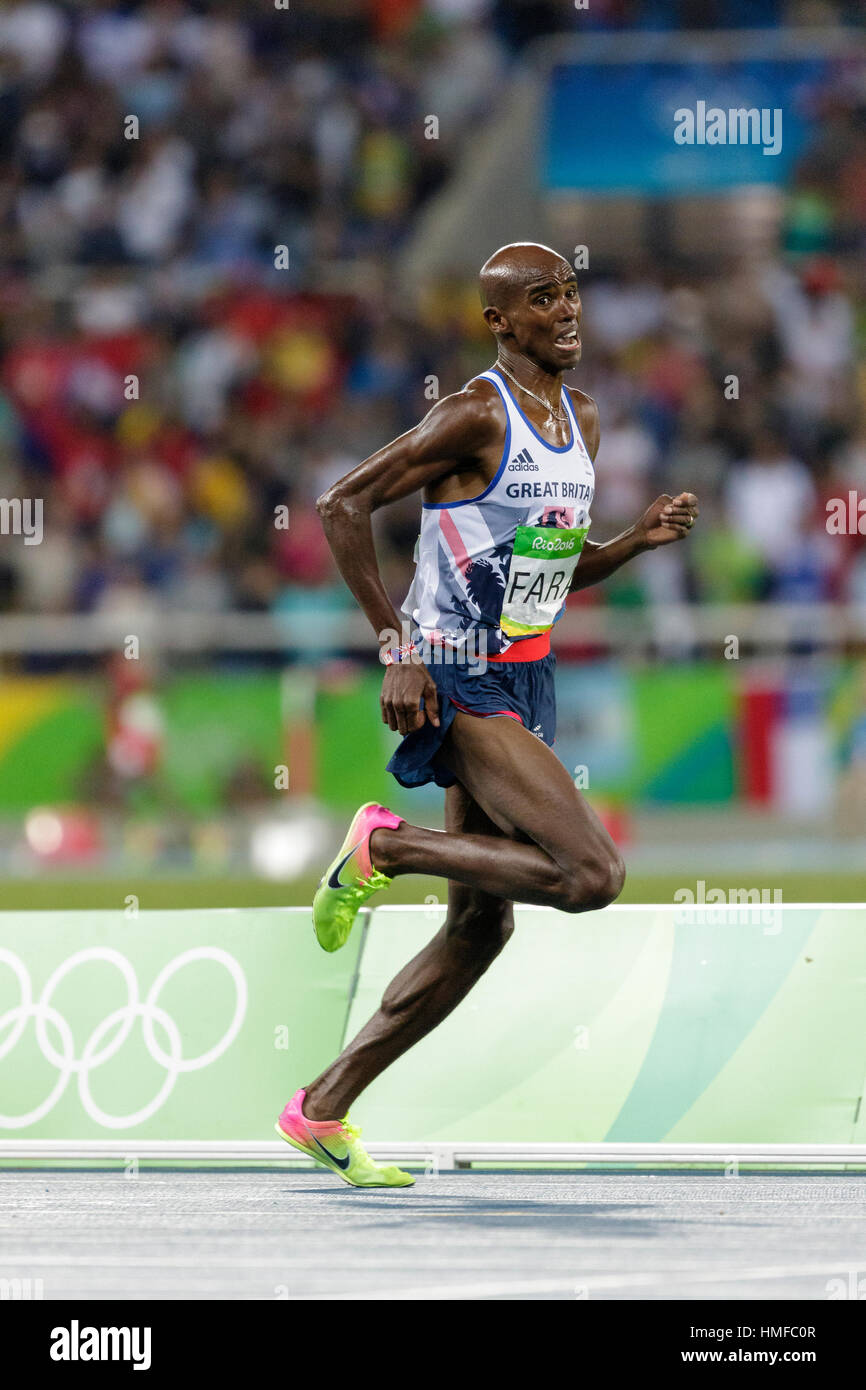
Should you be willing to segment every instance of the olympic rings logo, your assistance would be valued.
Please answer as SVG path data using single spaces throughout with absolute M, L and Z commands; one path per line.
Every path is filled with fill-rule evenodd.
M 239 963 L 227 951 L 214 947 L 197 947 L 181 953 L 161 970 L 142 1001 L 135 969 L 124 955 L 110 948 L 94 947 L 76 952 L 55 969 L 47 981 L 38 1000 L 34 1001 L 30 974 L 20 957 L 0 946 L 0 963 L 9 966 L 20 982 L 20 1003 L 0 1016 L 0 1060 L 7 1056 L 19 1041 L 30 1018 L 35 1020 L 36 1038 L 44 1058 L 60 1071 L 58 1080 L 45 1100 L 26 1114 L 15 1116 L 0 1115 L 0 1129 L 23 1129 L 49 1115 L 75 1073 L 82 1106 L 92 1120 L 106 1129 L 131 1128 L 152 1117 L 162 1106 L 182 1073 L 197 1071 L 209 1066 L 229 1048 L 243 1024 L 248 1000 L 246 977 Z M 183 967 L 199 960 L 212 960 L 225 967 L 235 986 L 235 1005 L 232 1020 L 219 1042 L 196 1058 L 183 1058 L 180 1032 L 173 1018 L 156 1003 L 165 985 Z M 122 1116 L 108 1114 L 97 1105 L 91 1093 L 90 1073 L 114 1057 L 130 1036 L 136 1019 L 141 1017 L 144 1040 L 150 1057 L 167 1071 L 165 1079 L 155 1097 L 139 1110 Z M 94 1029 L 78 1058 L 75 1054 L 75 1045 L 69 1023 L 51 1002 L 59 983 L 76 968 L 91 961 L 104 961 L 116 967 L 126 986 L 127 1002 L 107 1015 Z M 154 1025 L 160 1025 L 170 1048 L 167 1053 L 155 1036 Z M 57 1050 L 48 1035 L 49 1022 L 59 1036 L 62 1051 Z

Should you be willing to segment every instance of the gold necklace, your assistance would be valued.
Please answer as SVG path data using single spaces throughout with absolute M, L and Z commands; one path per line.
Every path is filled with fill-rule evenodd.
M 496 367 L 512 380 L 518 388 L 546 409 L 550 417 L 561 423 L 568 423 L 568 416 L 564 413 L 557 413 L 551 404 L 527 388 L 506 368 L 502 362 L 497 361 Z

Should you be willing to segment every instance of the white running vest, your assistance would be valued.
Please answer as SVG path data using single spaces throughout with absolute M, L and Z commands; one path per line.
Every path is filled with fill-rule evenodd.
M 570 441 L 558 449 L 546 441 L 522 413 L 506 379 L 492 369 L 475 378 L 492 382 L 502 398 L 507 424 L 502 459 L 492 482 L 475 498 L 444 504 L 423 504 L 421 528 L 415 551 L 416 573 L 402 608 L 427 640 L 461 646 L 474 629 L 486 628 L 486 651 L 491 655 L 504 653 L 511 644 L 547 631 L 560 616 L 590 523 L 589 512 L 594 492 L 594 471 L 567 391 L 561 397 L 570 422 Z

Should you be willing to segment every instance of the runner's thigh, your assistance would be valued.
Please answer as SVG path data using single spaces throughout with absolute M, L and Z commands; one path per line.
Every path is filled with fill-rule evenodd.
M 513 839 L 531 840 L 566 870 L 592 859 L 619 858 L 618 848 L 553 751 L 514 719 L 507 717 L 478 717 L 458 711 L 443 743 L 442 757 L 472 799 L 503 834 Z

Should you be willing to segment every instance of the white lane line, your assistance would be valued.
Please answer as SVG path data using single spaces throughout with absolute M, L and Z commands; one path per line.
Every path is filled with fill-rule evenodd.
M 650 1289 L 682 1283 L 718 1286 L 766 1280 L 789 1280 L 824 1275 L 839 1277 L 861 1266 L 862 1258 L 856 1257 L 806 1266 L 779 1265 L 749 1268 L 700 1269 L 674 1268 L 660 1272 L 595 1274 L 577 1272 L 571 1276 L 536 1280 L 484 1281 L 379 1289 L 361 1295 L 356 1288 L 343 1293 L 311 1292 L 290 1296 L 290 1301 L 446 1301 L 565 1292 L 576 1298 L 584 1295 L 591 1299 L 594 1292 L 631 1288 Z M 168 1271 L 186 1268 L 201 1270 L 201 1259 L 134 1258 L 134 1262 L 118 1257 L 95 1260 L 85 1257 L 35 1257 L 22 1254 L 4 1255 L 7 1266 L 16 1265 L 26 1269 L 75 1267 L 86 1266 L 95 1277 L 99 1268 L 150 1268 Z M 283 1256 L 261 1259 L 206 1260 L 209 1267 L 231 1270 L 279 1270 L 285 1278 L 286 1262 Z
M 348 1300 L 381 1301 L 447 1300 L 497 1297 L 503 1294 L 535 1293 L 585 1290 L 591 1299 L 593 1290 L 637 1287 L 648 1288 L 685 1281 L 708 1283 L 714 1285 L 762 1280 L 796 1278 L 825 1274 L 840 1277 L 850 1269 L 859 1267 L 857 1261 L 841 1260 L 835 1263 L 810 1266 L 770 1266 L 762 1268 L 707 1271 L 673 1269 L 660 1273 L 634 1274 L 580 1275 L 567 1279 L 505 1282 L 501 1281 L 456 1285 L 439 1285 L 421 1288 L 376 1290 L 360 1295 L 356 1289 L 349 1293 L 329 1294 L 304 1294 L 292 1301 L 344 1301 Z

